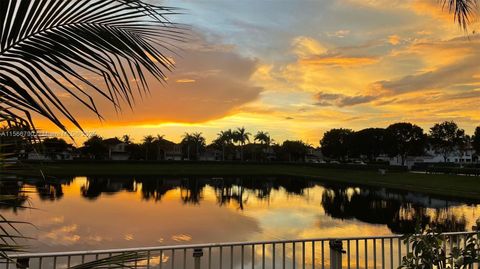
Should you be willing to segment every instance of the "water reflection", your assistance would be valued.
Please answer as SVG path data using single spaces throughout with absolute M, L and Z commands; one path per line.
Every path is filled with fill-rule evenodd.
M 367 189 L 340 187 L 327 187 L 322 195 L 322 205 L 325 210 L 326 214 L 338 219 L 356 219 L 366 223 L 377 224 L 385 224 L 394 233 L 411 233 L 415 231 L 415 227 L 419 225 L 424 228 L 428 226 L 437 228 L 443 231 L 463 231 L 467 229 L 465 216 L 458 216 L 448 209 L 452 206 L 458 206 L 460 202 L 432 198 L 421 194 L 414 194 L 407 192 L 394 192 L 383 189 Z
M 52 179 L 48 180 L 31 178 L 1 182 L 0 193 L 23 198 L 16 202 L 0 204 L 0 209 L 6 217 L 29 221 L 40 227 L 39 231 L 32 231 L 39 239 L 34 245 L 40 250 L 76 249 L 143 246 L 164 244 L 259 240 L 301 237 L 350 236 L 396 233 L 408 233 L 413 231 L 417 222 L 424 226 L 436 226 L 445 231 L 459 231 L 468 230 L 480 212 L 477 201 L 438 197 L 403 191 L 327 184 L 303 178 L 244 177 L 240 178 L 182 177 L 103 177 Z M 24 208 L 31 203 L 39 210 L 31 211 Z

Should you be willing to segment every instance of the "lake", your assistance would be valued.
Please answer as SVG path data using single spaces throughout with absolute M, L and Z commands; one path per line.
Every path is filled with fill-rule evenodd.
M 1 193 L 23 197 L 18 204 L 0 205 L 1 214 L 8 219 L 33 223 L 36 227 L 25 225 L 20 227 L 23 234 L 37 238 L 29 241 L 30 251 L 41 252 L 95 249 L 238 241 L 248 241 L 305 238 L 379 235 L 412 232 L 417 223 L 424 225 L 435 225 L 446 231 L 468 231 L 480 215 L 480 201 L 430 196 L 425 194 L 357 186 L 340 185 L 300 178 L 276 177 L 217 178 L 205 177 L 133 177 L 125 178 L 114 176 L 110 177 L 84 177 L 64 178 L 46 181 L 42 179 L 26 179 L 3 182 L 0 187 Z

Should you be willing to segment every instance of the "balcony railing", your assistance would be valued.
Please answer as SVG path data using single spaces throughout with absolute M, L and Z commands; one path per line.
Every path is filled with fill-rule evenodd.
M 167 246 L 138 248 L 48 253 L 30 253 L 10 256 L 11 260 L 0 260 L 0 268 L 39 268 L 68 268 L 83 263 L 128 253 L 136 253 L 145 259 L 127 262 L 119 262 L 118 264 L 102 268 L 154 268 L 177 269 L 246 269 L 300 268 L 363 269 L 369 268 L 378 269 L 396 269 L 399 265 L 403 256 L 410 251 L 410 245 L 404 243 L 400 235 L 387 236 L 332 238 L 306 239 L 208 244 Z M 466 244 L 466 238 L 474 233 L 470 232 L 444 233 L 444 248 L 447 253 L 456 246 L 461 247 Z M 478 269 L 478 263 L 472 267 Z

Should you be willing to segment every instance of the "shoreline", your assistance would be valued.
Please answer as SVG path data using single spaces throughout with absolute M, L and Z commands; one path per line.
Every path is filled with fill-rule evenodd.
M 31 176 L 41 175 L 40 170 L 46 177 L 77 176 L 113 176 L 117 175 L 128 176 L 150 175 L 167 176 L 279 176 L 306 177 L 322 181 L 379 187 L 453 197 L 475 199 L 480 198 L 480 177 L 439 174 L 416 173 L 401 171 L 387 171 L 386 175 L 381 175 L 377 170 L 367 169 L 360 170 L 349 167 L 344 169 L 334 168 L 317 167 L 310 165 L 273 164 L 221 163 L 180 163 L 176 162 L 170 163 L 166 162 L 154 163 L 131 163 L 127 162 L 113 163 L 85 163 L 52 162 L 48 163 L 32 163 L 28 164 L 30 171 L 38 170 L 38 172 L 27 173 Z

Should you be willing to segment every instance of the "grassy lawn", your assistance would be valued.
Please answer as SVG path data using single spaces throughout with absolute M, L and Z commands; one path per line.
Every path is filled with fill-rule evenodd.
M 60 164 L 46 164 L 40 167 L 47 176 L 68 176 L 135 175 L 194 176 L 286 176 L 309 177 L 324 181 L 328 181 L 380 187 L 385 187 L 433 194 L 466 198 L 480 198 L 480 177 L 473 177 L 439 174 L 421 174 L 405 172 L 389 172 L 385 175 L 381 175 L 376 171 L 364 171 L 344 169 L 333 169 L 294 165 L 229 164 L 211 163 L 206 164 L 184 163 L 111 163 L 92 164 L 58 163 Z

